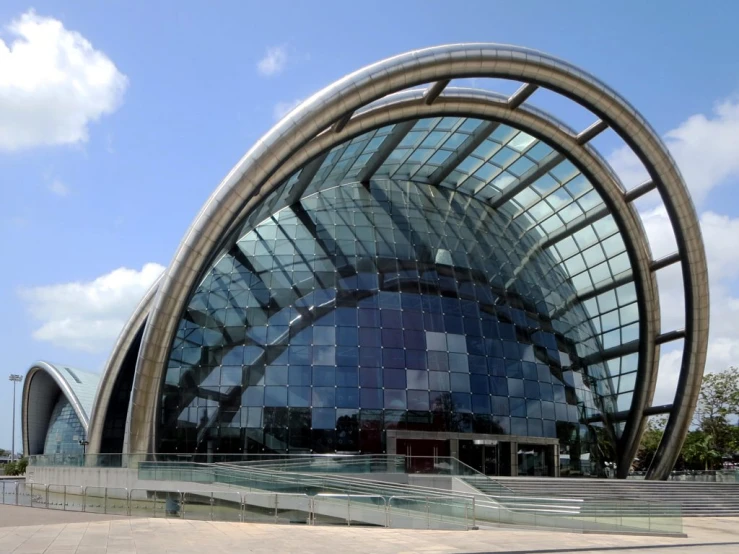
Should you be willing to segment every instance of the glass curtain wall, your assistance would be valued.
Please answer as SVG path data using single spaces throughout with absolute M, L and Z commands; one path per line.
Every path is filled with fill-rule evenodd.
M 158 442 L 159 452 L 240 453 L 285 452 L 385 452 L 384 429 L 471 432 L 559 438 L 571 461 L 581 453 L 610 458 L 619 429 L 593 420 L 617 410 L 617 386 L 607 362 L 585 357 L 602 350 L 601 325 L 583 303 L 563 304 L 577 294 L 559 251 L 532 252 L 542 235 L 512 209 L 494 209 L 481 198 L 428 185 L 395 179 L 381 179 L 366 186 L 356 183 L 323 188 L 247 228 L 217 261 L 194 294 L 178 329 L 163 387 Z M 596 245 L 618 233 L 611 216 L 604 217 L 590 239 Z
M 46 437 L 44 447 L 44 455 L 57 454 L 83 454 L 83 447 L 79 442 L 86 439 L 84 428 L 73 408 L 69 401 L 64 394 L 60 394 L 52 412 Z

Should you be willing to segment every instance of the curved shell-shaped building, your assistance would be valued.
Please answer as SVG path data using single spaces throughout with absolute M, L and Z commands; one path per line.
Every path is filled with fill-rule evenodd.
M 612 463 L 624 478 L 635 455 L 647 414 L 668 413 L 669 423 L 648 477 L 666 478 L 688 430 L 703 372 L 708 334 L 708 284 L 705 255 L 698 220 L 684 181 L 661 140 L 636 110 L 610 88 L 578 68 L 540 52 L 494 44 L 457 44 L 412 51 L 364 68 L 332 84 L 302 103 L 262 138 L 223 180 L 196 218 L 164 274 L 136 310 L 109 358 L 91 417 L 90 453 L 247 455 L 271 452 L 403 453 L 416 457 L 450 455 L 493 474 L 596 474 Z M 679 251 L 655 261 L 633 201 L 654 190 L 669 215 Z M 622 183 L 591 143 L 609 128 L 629 147 L 650 175 L 647 183 Z M 661 329 L 656 273 L 671 264 L 680 264 L 684 286 L 685 328 Z M 661 343 L 682 341 L 682 366 L 673 404 L 653 407 Z M 576 130 L 533 106 L 540 88 L 564 96 L 592 113 L 592 126 Z M 521 86 L 506 97 L 483 88 L 461 88 L 459 80 L 510 79 Z
M 89 420 L 100 376 L 96 374 L 75 369 L 65 365 L 37 362 L 29 368 L 24 383 L 22 397 L 22 414 L 23 444 L 25 455 L 78 454 L 83 453 L 89 427 Z

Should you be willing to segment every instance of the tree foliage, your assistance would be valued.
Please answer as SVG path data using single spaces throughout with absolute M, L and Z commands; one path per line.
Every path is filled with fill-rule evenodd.
M 10 476 L 16 476 L 25 475 L 28 463 L 28 458 L 22 458 L 14 462 L 10 462 L 4 465 L 4 474 Z
M 739 368 L 731 367 L 721 372 L 706 374 L 703 380 L 694 419 L 694 429 L 688 433 L 676 466 L 680 469 L 706 470 L 720 468 L 724 459 L 732 458 L 739 453 L 739 428 L 736 423 L 736 419 L 739 414 Z M 646 471 L 651 463 L 661 440 L 666 422 L 666 418 L 650 418 L 644 433 L 633 468 L 638 471 Z
M 657 417 L 650 417 L 647 423 L 647 426 L 642 437 L 639 449 L 633 466 L 636 471 L 646 471 L 649 467 L 655 455 L 663 434 L 667 419 L 663 416 Z
M 722 420 L 734 415 L 739 415 L 739 368 L 731 367 L 722 372 L 707 374 L 704 377 L 695 414 L 696 423 L 701 427 L 710 426 L 713 422 Z
M 739 436 L 736 425 L 736 418 L 739 414 L 739 368 L 731 367 L 724 371 L 705 375 L 702 384 L 694 420 L 703 436 L 696 438 L 691 444 L 691 448 L 704 449 L 701 458 L 706 469 L 720 465 L 722 458 L 731 458 L 739 449 Z

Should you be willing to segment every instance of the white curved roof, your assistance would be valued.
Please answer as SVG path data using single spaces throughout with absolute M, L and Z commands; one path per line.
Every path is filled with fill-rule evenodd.
M 92 409 L 100 378 L 99 374 L 84 371 L 65 365 L 40 361 L 33 364 L 27 372 L 23 387 L 22 408 L 22 426 L 24 450 L 27 455 L 42 453 L 51 414 L 60 392 L 66 396 L 87 434 L 89 423 L 89 417 Z

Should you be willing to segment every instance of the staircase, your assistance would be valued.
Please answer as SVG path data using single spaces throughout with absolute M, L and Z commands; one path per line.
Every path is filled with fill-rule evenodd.
M 502 478 L 495 479 L 516 494 L 566 498 L 586 499 L 583 512 L 587 512 L 588 500 L 640 502 L 667 505 L 680 505 L 683 517 L 696 517 L 739 516 L 739 483 L 686 482 L 601 479 L 549 478 Z

